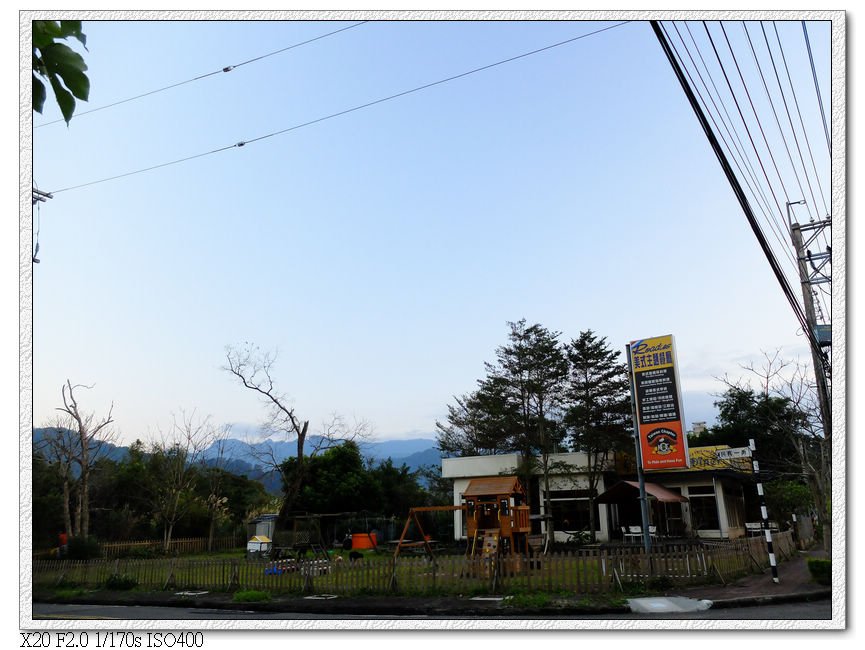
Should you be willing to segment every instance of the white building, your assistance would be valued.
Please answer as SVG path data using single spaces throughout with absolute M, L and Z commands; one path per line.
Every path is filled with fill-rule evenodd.
M 749 521 L 760 519 L 755 513 L 756 499 L 752 499 L 753 485 L 748 479 L 750 468 L 749 460 L 733 462 L 718 460 L 714 452 L 721 447 L 691 448 L 691 469 L 646 473 L 650 507 L 650 521 L 661 537 L 735 538 L 746 534 L 746 512 L 751 514 Z M 622 484 L 623 480 L 636 481 L 635 468 L 611 462 L 601 475 L 594 496 L 589 491 L 586 454 L 580 453 L 561 453 L 550 455 L 550 464 L 566 464 L 574 469 L 569 473 L 554 473 L 550 478 L 551 517 L 546 517 L 546 502 L 540 468 L 526 488 L 536 533 L 544 533 L 544 521 L 552 520 L 555 541 L 566 542 L 574 532 L 589 530 L 590 496 L 601 497 L 601 503 L 595 503 L 596 538 L 599 543 L 623 539 L 622 527 L 641 524 L 641 514 L 635 488 Z M 514 474 L 521 458 L 518 453 L 442 459 L 442 477 L 454 480 L 453 505 L 462 505 L 462 495 L 471 479 Z M 466 539 L 462 512 L 456 511 L 454 515 L 455 539 Z
M 584 469 L 588 463 L 584 453 L 560 453 L 550 455 L 550 463 L 564 463 L 576 469 L 572 474 L 550 476 L 550 496 L 556 541 L 567 541 L 573 531 L 588 530 L 590 501 L 588 477 Z M 462 505 L 462 495 L 471 479 L 480 477 L 515 474 L 520 457 L 516 452 L 510 454 L 449 458 L 442 458 L 442 477 L 454 479 L 453 505 Z M 540 469 L 536 473 L 537 478 L 527 488 L 529 499 L 538 526 L 537 533 L 545 532 L 542 520 L 546 503 Z M 596 536 L 599 541 L 610 540 L 608 506 L 599 504 L 596 513 Z M 455 539 L 466 539 L 465 523 L 459 510 L 454 515 Z M 602 476 L 596 491 L 601 494 L 607 487 Z

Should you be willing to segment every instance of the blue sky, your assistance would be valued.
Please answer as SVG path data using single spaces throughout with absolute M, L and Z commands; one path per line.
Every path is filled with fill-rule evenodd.
M 631 23 L 551 50 L 291 132 L 173 166 L 55 194 L 38 212 L 41 263 L 33 269 L 34 425 L 52 418 L 65 380 L 96 385 L 81 400 L 99 414 L 113 401 L 118 430 L 126 442 L 165 425 L 174 411 L 195 409 L 219 422 L 254 423 L 262 419 L 261 405 L 221 370 L 225 346 L 249 341 L 280 352 L 276 379 L 314 429 L 333 412 L 370 421 L 381 438 L 430 434 L 454 395 L 470 391 L 507 335 L 506 321 L 539 322 L 570 339 L 591 328 L 621 350 L 630 339 L 672 333 L 677 339 L 686 423 L 713 419 L 712 394 L 723 391 L 719 375 L 743 376 L 740 365 L 778 347 L 789 357 L 807 358 L 805 340 L 648 24 Z M 246 141 L 614 24 L 562 22 L 373 22 L 197 82 L 58 124 L 54 106 L 34 118 L 33 177 L 41 190 L 56 191 Z M 354 24 L 263 22 L 96 22 L 86 22 L 91 99 L 80 112 L 194 77 Z M 828 29 L 809 25 L 818 73 L 829 93 Z M 810 76 L 803 48 L 789 48 L 795 74 Z M 814 101 L 804 116 L 816 130 L 820 114 Z

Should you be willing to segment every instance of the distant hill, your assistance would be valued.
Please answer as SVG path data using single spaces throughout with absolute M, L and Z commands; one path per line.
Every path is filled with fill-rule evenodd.
M 296 442 L 266 440 L 252 444 L 236 439 L 228 439 L 222 442 L 223 465 L 227 471 L 261 482 L 269 492 L 276 494 L 281 490 L 280 476 L 269 468 L 271 459 L 278 463 L 296 455 Z M 361 453 L 374 461 L 382 461 L 389 458 L 397 468 L 405 465 L 413 472 L 424 466 L 440 466 L 441 454 L 435 447 L 435 440 L 431 438 L 412 438 L 359 443 Z M 128 447 L 104 443 L 100 456 L 120 463 L 128 456 Z M 33 444 L 38 448 L 49 434 L 53 435 L 55 428 L 33 428 Z M 213 444 L 203 454 L 205 463 L 213 464 L 219 456 L 219 448 Z M 323 442 L 323 438 L 311 435 L 307 440 L 307 450 Z M 74 435 L 70 430 L 64 430 L 67 435 Z
M 99 458 L 107 458 L 114 461 L 119 462 L 125 459 L 128 455 L 128 447 L 124 446 L 119 446 L 106 442 L 99 447 Z M 53 428 L 33 428 L 33 443 L 36 449 L 42 448 L 46 442 L 49 436 L 54 436 L 59 429 Z M 63 434 L 70 437 L 77 434 L 68 429 L 62 428 Z M 91 449 L 95 449 L 96 445 L 91 445 Z

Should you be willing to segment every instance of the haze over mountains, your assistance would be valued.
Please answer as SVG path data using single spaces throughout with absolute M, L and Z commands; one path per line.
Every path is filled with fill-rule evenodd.
M 266 439 L 252 444 L 241 440 L 229 438 L 222 443 L 222 464 L 228 471 L 261 481 L 270 492 L 276 493 L 280 491 L 279 477 L 272 474 L 269 466 L 274 461 L 278 463 L 296 455 L 296 442 Z M 389 457 L 396 467 L 406 466 L 413 472 L 424 466 L 440 467 L 441 454 L 435 447 L 435 440 L 432 436 L 418 438 L 363 442 L 358 444 L 362 454 L 373 462 L 386 461 Z M 122 461 L 128 454 L 129 447 L 105 443 L 99 455 L 115 461 Z M 49 431 L 55 429 L 33 428 L 33 445 L 38 449 Z M 211 445 L 204 453 L 205 462 L 215 463 L 220 454 L 218 445 Z M 325 441 L 317 436 L 308 436 L 305 449 L 310 450 Z

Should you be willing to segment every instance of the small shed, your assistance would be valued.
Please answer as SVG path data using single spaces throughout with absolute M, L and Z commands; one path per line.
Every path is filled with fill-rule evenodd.
M 248 534 L 251 536 L 265 536 L 273 539 L 275 536 L 276 526 L 278 519 L 278 514 L 273 513 L 271 514 L 262 514 L 248 522 Z
M 270 552 L 272 548 L 272 541 L 269 537 L 262 535 L 255 535 L 250 538 L 247 543 L 247 553 L 251 554 L 255 553 L 260 554 L 265 554 Z

